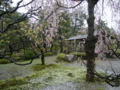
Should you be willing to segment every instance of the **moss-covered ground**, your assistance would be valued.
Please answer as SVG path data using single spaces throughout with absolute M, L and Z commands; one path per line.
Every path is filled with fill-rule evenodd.
M 41 65 L 41 64 L 37 62 L 41 60 L 34 60 L 36 61 L 32 64 L 28 66 L 19 66 L 12 64 L 1 65 L 0 68 L 0 69 L 7 70 L 12 70 L 5 74 L 9 74 L 10 73 L 14 76 L 9 78 L 10 79 L 5 78 L 5 80 L 0 79 L 0 90 L 115 90 L 113 89 L 108 89 L 108 88 L 105 83 L 101 82 L 89 83 L 85 81 L 85 79 L 86 69 L 84 67 L 80 67 L 81 64 L 77 62 L 76 63 L 62 62 L 56 63 L 55 61 L 55 57 L 47 57 L 46 60 L 46 65 Z M 26 75 L 22 75 L 15 76 L 14 73 L 21 73 L 23 72 L 27 74 Z M 10 69 L 8 68 L 12 67 L 12 69 Z M 7 68 L 7 69 L 3 69 L 3 68 Z

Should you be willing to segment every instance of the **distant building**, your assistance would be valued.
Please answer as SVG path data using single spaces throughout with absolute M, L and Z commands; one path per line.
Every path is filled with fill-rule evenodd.
M 76 36 L 66 39 L 68 42 L 68 49 L 69 47 L 68 52 L 74 52 L 72 51 L 76 52 L 74 51 L 79 52 L 84 52 L 85 51 L 84 47 L 85 41 L 88 35 L 87 34 L 83 35 L 80 35 Z

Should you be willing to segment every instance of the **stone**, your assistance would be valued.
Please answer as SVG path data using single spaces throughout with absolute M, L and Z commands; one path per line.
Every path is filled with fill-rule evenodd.
M 66 60 L 70 62 L 71 62 L 75 60 L 76 60 L 76 56 L 74 55 L 66 55 Z

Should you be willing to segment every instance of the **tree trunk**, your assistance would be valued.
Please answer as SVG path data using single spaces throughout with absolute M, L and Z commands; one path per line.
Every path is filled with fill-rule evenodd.
M 42 51 L 41 49 L 41 61 L 42 65 L 45 65 L 44 53 L 43 49 Z
M 53 44 L 51 42 L 50 52 L 54 53 L 53 52 Z
M 44 42 L 43 47 L 41 50 L 41 59 L 42 65 L 45 65 L 45 58 L 44 53 L 46 49 L 46 44 Z
M 95 61 L 95 55 L 94 51 L 95 47 L 95 44 L 97 40 L 95 36 L 94 35 L 94 18 L 95 20 L 94 13 L 94 8 L 96 4 L 98 1 L 99 0 L 88 0 L 88 10 L 89 18 L 87 19 L 88 27 L 88 35 L 85 45 L 85 49 L 87 57 L 87 68 L 86 81 L 94 82 L 94 75 Z
M 63 42 L 61 37 L 60 42 L 60 53 L 63 53 Z

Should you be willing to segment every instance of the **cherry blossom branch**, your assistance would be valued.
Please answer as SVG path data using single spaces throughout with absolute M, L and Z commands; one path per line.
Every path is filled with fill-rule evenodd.
M 84 0 L 82 0 L 77 4 L 76 5 L 71 7 L 67 7 L 60 5 L 58 1 L 56 0 L 55 0 L 58 6 L 61 7 L 68 9 L 73 8 L 74 8 L 80 5 Z

